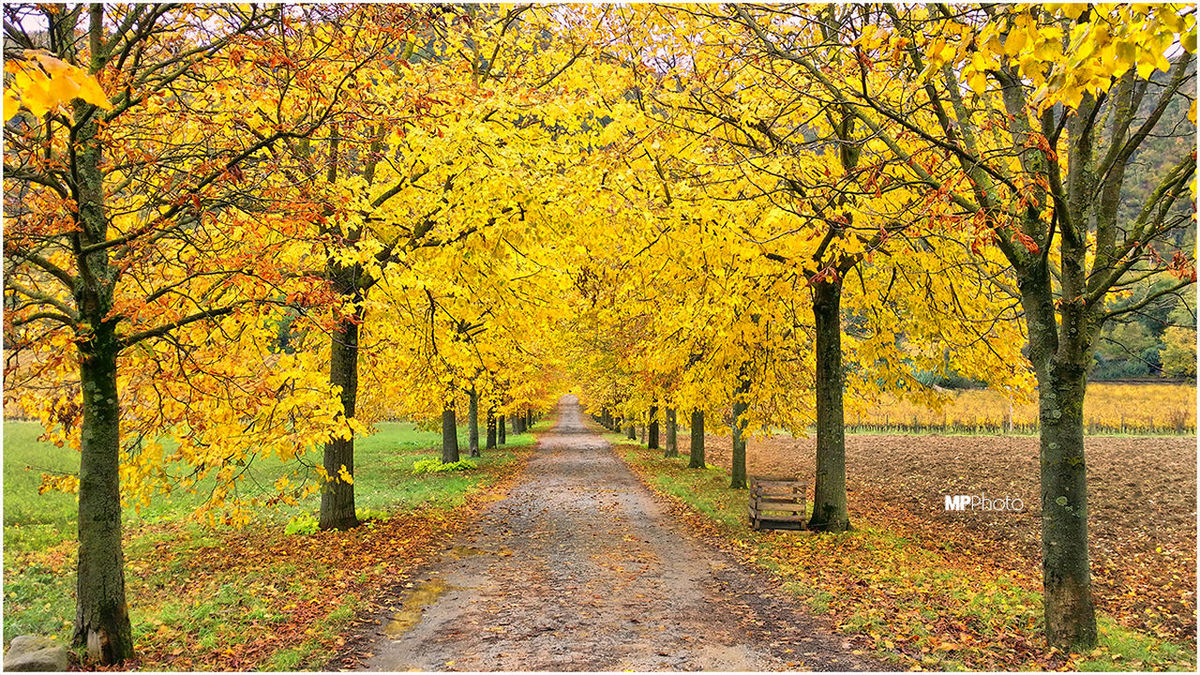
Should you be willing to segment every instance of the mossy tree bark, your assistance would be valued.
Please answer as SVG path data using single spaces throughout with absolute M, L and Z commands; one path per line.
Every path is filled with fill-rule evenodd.
M 489 408 L 486 417 L 486 449 L 495 449 L 497 446 L 497 420 L 495 415 L 494 408 Z
M 840 532 L 850 529 L 847 501 L 843 398 L 843 372 L 842 365 L 840 312 L 841 280 L 825 278 L 812 284 L 816 339 L 816 398 L 817 428 L 816 473 L 813 508 L 809 526 L 813 531 Z
M 119 436 L 120 410 L 117 387 L 117 355 L 119 351 L 114 326 L 101 320 L 91 324 L 97 327 L 88 341 L 80 346 L 81 358 L 80 368 L 83 410 L 79 495 L 77 601 L 77 611 L 73 643 L 86 646 L 90 657 L 105 663 L 117 663 L 133 656 L 134 651 L 125 592 L 123 565 L 121 508 L 119 481 Z
M 677 441 L 677 427 L 676 410 L 671 407 L 667 407 L 665 413 L 665 428 L 666 434 L 664 455 L 667 457 L 679 457 Z
M 442 463 L 453 463 L 460 461 L 460 453 L 458 441 L 456 417 L 455 409 L 451 406 L 447 406 L 443 411 L 442 416 Z
M 470 457 L 481 457 L 480 453 L 478 413 L 478 395 L 476 390 L 473 385 L 468 392 L 469 398 L 468 421 L 468 445 Z
M 1049 269 L 1041 273 L 1029 269 L 1020 284 L 1032 348 L 1030 353 L 1039 387 L 1040 459 L 1044 611 L 1049 643 L 1069 647 L 1095 645 L 1097 632 L 1091 586 L 1088 540 L 1087 476 L 1085 458 L 1083 409 L 1088 369 L 1092 361 L 1098 323 L 1078 306 L 1066 302 L 1060 310 L 1062 326 L 1057 328 Z M 1063 255 L 1064 294 L 1083 283 L 1082 270 L 1070 269 L 1069 260 L 1083 261 L 1083 250 L 1070 257 Z
M 650 449 L 659 449 L 659 433 L 658 410 L 658 406 L 650 406 L 648 414 L 647 437 L 647 447 Z
M 743 489 L 747 487 L 746 449 L 746 425 L 748 421 L 745 417 L 749 407 L 748 397 L 751 385 L 747 366 L 743 366 L 739 375 L 739 383 L 734 395 L 732 410 L 732 439 L 731 482 L 730 487 L 734 489 Z
M 318 527 L 323 530 L 345 530 L 357 526 L 353 484 L 343 479 L 343 471 L 352 478 L 354 470 L 354 439 L 352 435 L 349 439 L 333 438 L 325 444 L 323 465 L 328 481 L 323 485 Z M 345 417 L 353 418 L 355 414 L 358 376 L 357 366 L 359 326 L 362 311 L 360 305 L 354 317 L 343 321 L 331 338 L 330 365 L 330 380 L 333 385 L 341 388 L 341 400 Z
M 110 317 L 116 275 L 105 248 L 78 257 L 79 272 L 74 291 L 80 322 L 86 326 L 86 339 L 76 342 L 79 353 L 82 397 L 81 446 L 78 505 L 78 532 L 77 607 L 73 644 L 87 647 L 89 657 L 110 665 L 133 657 L 134 650 L 125 589 L 119 472 L 120 460 L 120 409 L 116 363 L 122 346 L 116 334 L 116 321 Z M 78 250 L 107 240 L 108 231 L 103 176 L 100 166 L 103 158 L 94 111 L 76 107 L 74 148 L 77 185 Z M 96 4 L 92 11 L 92 32 L 98 32 L 103 10 Z
M 694 409 L 691 414 L 690 435 L 690 453 L 689 468 L 705 468 L 704 413 L 701 409 Z

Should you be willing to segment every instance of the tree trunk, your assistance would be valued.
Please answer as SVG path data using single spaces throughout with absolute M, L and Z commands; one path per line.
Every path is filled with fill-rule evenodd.
M 451 463 L 458 462 L 460 459 L 455 409 L 451 406 L 447 406 L 443 411 L 442 416 L 442 463 Z
M 1086 649 L 1095 645 L 1097 637 L 1094 603 L 1092 599 L 1088 539 L 1087 481 L 1084 442 L 1083 407 L 1095 328 L 1079 303 L 1063 303 L 1061 310 L 1061 332 L 1056 324 L 1055 307 L 1048 272 L 1040 265 L 1021 279 L 1022 298 L 1030 340 L 1030 355 L 1038 383 L 1039 401 L 1044 617 L 1049 644 L 1067 649 Z M 1083 275 L 1067 273 L 1063 296 L 1068 298 L 1070 279 Z M 1069 255 L 1068 247 L 1064 244 L 1064 259 Z
M 117 357 L 119 350 L 113 325 L 96 322 L 99 326 L 86 346 L 81 347 L 80 379 L 83 396 L 78 522 L 77 611 L 73 644 L 87 647 L 89 658 L 109 665 L 133 657 L 134 651 L 124 582 L 119 472 L 119 435 L 120 413 L 117 385 Z
M 701 469 L 705 468 L 704 413 L 701 409 L 694 409 L 691 414 L 690 435 L 690 453 L 689 468 L 697 468 Z
M 648 434 L 647 447 L 650 449 L 659 449 L 659 436 L 658 407 L 652 405 L 649 409 L 648 422 L 648 427 L 647 436 Z
M 473 386 L 468 392 L 469 396 L 468 424 L 469 438 L 469 453 L 470 457 L 480 457 L 479 431 L 478 416 L 478 395 L 476 390 Z
M 679 457 L 677 442 L 677 428 L 676 411 L 674 408 L 668 407 L 665 412 L 665 430 L 666 434 L 665 445 L 665 457 Z
M 828 532 L 841 532 L 850 529 L 846 488 L 846 476 L 840 312 L 841 281 L 824 279 L 813 284 L 813 309 L 815 320 L 816 342 L 816 474 L 814 490 L 813 512 L 808 525 L 810 529 Z
M 627 435 L 630 440 L 637 440 L 636 425 L 631 422 L 629 428 L 628 426 Z
M 531 429 L 534 423 L 533 414 L 532 410 L 527 410 L 526 413 L 525 425 L 526 429 Z
M 499 445 L 505 445 L 507 441 L 507 421 L 505 415 L 499 415 L 496 420 L 497 424 L 498 438 Z
M 135 656 L 125 591 L 120 492 L 120 406 L 118 393 L 117 362 L 120 350 L 115 321 L 109 319 L 115 274 L 110 267 L 107 247 L 78 256 L 79 282 L 75 298 L 79 313 L 91 329 L 87 341 L 78 343 L 82 405 L 81 448 L 78 497 L 77 608 L 73 644 L 87 647 L 88 657 L 104 664 L 118 663 Z M 106 242 L 108 229 L 104 177 L 101 167 L 103 150 L 97 136 L 99 128 L 95 109 L 87 105 L 74 107 L 75 134 L 72 143 L 77 185 L 77 242 L 81 248 Z M 97 4 L 91 8 L 91 31 L 100 31 L 104 8 Z M 99 54 L 93 54 L 92 71 L 99 70 Z
M 323 464 L 328 480 L 323 487 L 318 526 L 323 530 L 345 530 L 357 526 L 354 491 L 353 484 L 342 478 L 342 468 L 352 479 L 354 471 L 354 439 L 352 435 L 349 439 L 334 438 L 325 444 Z M 330 383 L 341 388 L 340 396 L 345 418 L 354 418 L 356 408 L 359 323 L 357 315 L 354 320 L 345 320 L 331 338 L 330 363 Z
M 497 446 L 497 420 L 493 409 L 489 408 L 486 417 L 486 449 L 495 449 Z
M 732 408 L 733 417 L 732 428 L 731 488 L 738 489 L 743 489 L 747 487 L 746 450 L 746 425 L 748 420 L 744 419 L 749 406 L 747 398 L 751 384 L 745 363 L 741 368 L 738 386 L 735 392 Z

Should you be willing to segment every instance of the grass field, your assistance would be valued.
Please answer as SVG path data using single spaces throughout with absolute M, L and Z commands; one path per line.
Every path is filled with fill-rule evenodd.
M 321 667 L 334 651 L 345 624 L 370 605 L 372 593 L 416 564 L 469 515 L 471 503 L 519 466 L 520 448 L 533 445 L 534 434 L 510 435 L 503 449 L 485 452 L 476 470 L 411 476 L 414 461 L 438 457 L 439 432 L 421 431 L 407 423 L 380 423 L 376 434 L 356 442 L 356 507 L 391 514 L 348 533 L 284 534 L 289 519 L 317 511 L 319 494 L 294 507 L 260 510 L 257 521 L 244 530 L 212 529 L 189 518 L 200 496 L 177 492 L 138 512 L 127 510 L 125 535 L 127 583 L 140 669 L 287 669 Z M 38 442 L 39 427 L 35 423 L 11 422 L 4 424 L 4 644 L 18 634 L 35 633 L 68 639 L 74 616 L 75 496 L 59 493 L 38 494 L 41 472 L 73 472 L 79 459 L 74 452 Z M 264 462 L 253 468 L 255 479 L 269 486 L 285 469 L 280 463 Z
M 676 500 L 686 521 L 702 533 L 724 540 L 733 552 L 779 575 L 788 590 L 804 600 L 816 612 L 829 614 L 839 629 L 851 636 L 851 644 L 884 658 L 897 669 L 988 670 L 1195 670 L 1195 643 L 1159 637 L 1123 626 L 1108 616 L 1100 617 L 1101 645 L 1089 654 L 1067 655 L 1046 650 L 1041 633 L 1041 600 L 1035 577 L 1016 572 L 981 554 L 970 533 L 954 528 L 940 529 L 935 538 L 893 511 L 863 503 L 857 490 L 850 492 L 855 531 L 825 536 L 804 532 L 752 532 L 745 521 L 747 491 L 728 489 L 728 470 L 716 465 L 704 470 L 687 469 L 687 457 L 664 459 L 660 450 L 649 451 L 614 433 L 606 437 L 651 487 Z
M 948 392 L 945 404 L 939 410 L 891 398 L 862 412 L 848 412 L 846 422 L 851 430 L 868 432 L 889 431 L 909 432 L 998 433 L 1008 430 L 1020 433 L 1035 433 L 1037 429 L 1037 400 L 1010 405 L 1008 400 L 998 392 L 981 389 Z M 1150 383 L 1094 383 L 1089 385 L 1085 402 L 1085 423 L 1089 433 L 1142 434 L 1194 434 L 1196 430 L 1196 386 L 1192 384 Z

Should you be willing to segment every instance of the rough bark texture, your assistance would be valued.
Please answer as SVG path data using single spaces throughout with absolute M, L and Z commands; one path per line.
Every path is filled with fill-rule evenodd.
M 503 446 L 507 441 L 507 430 L 506 417 L 503 415 L 499 415 L 496 419 L 498 436 L 498 443 Z
M 486 418 L 486 449 L 495 449 L 497 446 L 497 420 L 493 409 L 489 409 Z
M 732 431 L 731 488 L 738 489 L 743 489 L 747 487 L 746 450 L 746 422 L 744 418 L 749 406 L 747 398 L 751 383 L 744 366 L 739 377 L 739 384 L 734 396 L 732 407 Z
M 119 482 L 119 427 L 120 413 L 117 388 L 117 347 L 112 325 L 103 325 L 81 351 L 81 383 L 83 398 L 82 446 L 80 470 L 78 537 L 77 613 L 73 643 L 87 647 L 89 658 L 110 664 L 132 657 L 134 652 L 126 598 L 123 565 L 121 510 Z
M 668 407 L 665 413 L 666 422 L 665 427 L 666 434 L 664 455 L 667 457 L 675 457 L 679 456 L 677 441 L 677 430 L 676 409 Z
M 1061 309 L 1062 335 L 1056 328 L 1054 301 L 1048 273 L 1043 275 L 1030 271 L 1021 286 L 1031 346 L 1031 358 L 1039 387 L 1040 457 L 1044 610 L 1047 639 L 1050 644 L 1070 648 L 1094 645 L 1097 637 L 1094 604 L 1092 599 L 1088 539 L 1087 479 L 1084 446 L 1083 408 L 1088 366 L 1092 358 L 1092 341 L 1096 330 L 1084 312 L 1065 303 Z
M 480 457 L 479 431 L 478 416 L 478 395 L 473 386 L 469 391 L 468 430 L 468 444 L 470 457 Z
M 658 410 L 658 406 L 651 406 L 649 409 L 647 435 L 647 447 L 650 449 L 659 449 L 659 433 Z
M 456 415 L 455 410 L 451 407 L 443 410 L 442 419 L 442 463 L 451 463 L 459 461 L 460 457 L 457 430 Z
M 318 526 L 323 530 L 354 528 L 357 524 L 353 484 L 347 482 L 340 477 L 342 468 L 353 477 L 354 470 L 354 438 L 346 439 L 334 438 L 325 445 L 323 465 L 330 480 L 323 486 Z M 331 339 L 330 364 L 330 383 L 341 388 L 341 400 L 346 418 L 352 418 L 355 414 L 357 387 L 357 364 L 359 325 L 357 321 L 345 321 Z
M 691 412 L 690 437 L 690 455 L 689 468 L 705 468 L 704 420 L 704 414 L 702 410 L 696 409 Z
M 817 531 L 840 532 L 850 529 L 846 489 L 846 477 L 840 311 L 841 281 L 825 279 L 812 284 L 816 338 L 816 470 L 813 507 L 809 527 Z
M 79 313 L 91 330 L 87 340 L 78 343 L 83 410 L 82 414 L 78 528 L 77 608 L 73 644 L 87 647 L 89 658 L 109 665 L 133 657 L 134 653 L 124 582 L 119 468 L 120 410 L 117 380 L 117 360 L 121 347 L 116 336 L 116 322 L 110 318 L 115 271 L 110 268 L 107 249 L 100 249 L 79 257 L 79 283 L 74 295 Z M 108 220 L 105 211 L 105 193 L 101 168 L 102 148 L 97 138 L 98 126 L 93 110 L 76 107 L 74 141 L 80 247 L 107 241 Z M 92 31 L 98 31 L 104 10 L 100 5 L 92 6 Z

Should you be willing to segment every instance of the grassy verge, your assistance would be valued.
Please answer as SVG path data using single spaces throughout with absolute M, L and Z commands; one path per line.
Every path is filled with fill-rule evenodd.
M 188 518 L 199 497 L 181 493 L 162 498 L 146 510 L 126 513 L 126 578 L 138 658 L 133 667 L 152 669 L 224 670 L 321 668 L 340 645 L 340 633 L 367 608 L 385 585 L 422 562 L 453 531 L 467 521 L 499 483 L 519 469 L 522 449 L 534 444 L 534 434 L 510 435 L 503 449 L 486 451 L 473 470 L 412 476 L 413 462 L 436 457 L 440 434 L 398 423 L 379 425 L 379 432 L 356 443 L 356 502 L 361 514 L 369 511 L 377 517 L 351 532 L 284 534 L 288 521 L 314 513 L 320 502 L 316 494 L 294 508 L 262 509 L 253 525 L 239 531 L 208 528 Z M 73 452 L 38 443 L 35 424 L 6 422 L 4 441 L 4 642 L 30 632 L 69 640 L 74 613 L 75 501 L 73 495 L 36 493 L 42 471 L 72 471 L 79 461 Z M 255 479 L 269 485 L 284 467 L 263 462 Z
M 667 459 L 614 433 L 606 437 L 649 486 L 681 502 L 687 522 L 726 541 L 741 557 L 782 577 L 787 588 L 817 613 L 828 613 L 841 631 L 864 637 L 877 654 L 899 669 L 982 670 L 1195 670 L 1196 659 L 1194 650 L 1127 629 L 1104 617 L 1100 618 L 1101 646 L 1087 654 L 1065 654 L 1045 649 L 1041 636 L 1041 595 L 982 560 L 958 554 L 952 541 L 942 548 L 923 546 L 905 537 L 903 529 L 888 521 L 857 521 L 853 533 L 820 536 L 805 532 L 753 532 L 745 522 L 746 491 L 728 489 L 729 475 L 722 469 L 687 470 L 687 457 Z

